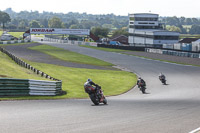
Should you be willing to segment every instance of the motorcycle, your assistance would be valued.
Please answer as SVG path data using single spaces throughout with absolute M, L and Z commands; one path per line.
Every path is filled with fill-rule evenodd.
M 140 90 L 140 92 L 141 90 L 144 95 L 146 92 L 145 93 L 146 87 L 143 83 L 138 83 L 138 87 Z
M 163 85 L 166 85 L 166 79 L 164 78 L 159 77 L 159 79 Z
M 98 85 L 97 84 L 96 89 L 91 89 L 92 91 L 86 93 L 88 93 L 91 100 L 95 105 L 99 105 L 99 103 L 102 103 L 107 104 L 107 100 L 103 94 L 103 92 L 101 88 L 102 87 Z

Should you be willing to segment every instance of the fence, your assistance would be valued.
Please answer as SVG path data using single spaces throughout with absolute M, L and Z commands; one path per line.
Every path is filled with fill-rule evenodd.
M 25 62 L 19 58 L 12 54 L 8 51 L 5 49 L 1 47 L 0 46 L 0 51 L 6 54 L 14 61 L 19 65 L 28 69 L 31 70 L 37 74 L 42 76 L 43 77 L 53 80 L 60 81 L 59 79 L 54 78 L 43 72 L 35 68 L 29 64 Z
M 69 40 L 65 40 L 54 38 L 50 38 L 46 37 L 45 36 L 44 41 L 54 42 L 61 43 L 67 43 L 73 45 L 84 45 L 93 46 L 97 46 L 97 43 L 95 42 L 89 42 L 79 41 Z
M 23 43 L 32 42 L 29 40 L 18 40 L 14 41 L 0 41 L 0 44 L 10 44 L 19 43 Z
M 200 58 L 200 53 L 185 52 L 172 50 L 157 49 L 150 48 L 146 48 L 145 50 L 146 52 L 155 53 L 163 54 L 176 56 L 187 57 L 196 58 Z
M 46 81 L 38 80 L 20 79 L 16 79 L 0 78 L 0 96 L 29 96 L 34 95 L 38 96 L 39 95 L 48 96 L 52 96 L 59 95 L 63 94 L 62 87 L 62 82 L 60 81 Z
M 145 47 L 129 46 L 125 46 L 115 45 L 101 44 L 97 44 L 97 47 L 109 48 L 118 49 L 128 50 L 139 51 L 145 51 Z

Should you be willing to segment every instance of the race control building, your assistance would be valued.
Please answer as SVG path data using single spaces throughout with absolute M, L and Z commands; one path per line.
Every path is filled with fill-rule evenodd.
M 136 14 L 129 14 L 129 36 L 128 41 L 130 46 L 140 46 L 145 47 L 143 46 L 152 47 L 162 47 L 163 44 L 173 44 L 178 42 L 179 40 L 179 33 L 177 32 L 175 32 L 164 30 L 163 24 L 158 20 L 159 16 L 158 14 L 146 13 L 138 13 Z

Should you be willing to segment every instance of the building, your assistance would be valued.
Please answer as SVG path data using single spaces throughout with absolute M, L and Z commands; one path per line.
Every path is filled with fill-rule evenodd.
M 128 37 L 124 35 L 118 35 L 120 36 L 115 36 L 115 37 L 108 39 L 111 41 L 117 41 L 121 43 L 122 44 L 128 45 Z
M 138 13 L 136 14 L 129 14 L 129 36 L 128 41 L 131 47 L 132 46 L 143 46 L 158 47 L 162 47 L 163 44 L 173 44 L 178 42 L 179 38 L 179 33 L 177 32 L 173 32 L 165 30 L 164 29 L 163 24 L 159 22 L 159 16 L 158 14 L 146 13 Z

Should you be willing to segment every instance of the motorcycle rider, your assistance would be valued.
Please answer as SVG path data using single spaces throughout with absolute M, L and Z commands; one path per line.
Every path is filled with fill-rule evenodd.
M 160 73 L 159 78 L 161 80 L 165 80 L 165 75 L 162 73 Z
M 97 96 L 101 99 L 102 98 L 98 90 L 98 85 L 93 82 L 90 78 L 88 78 L 84 85 L 85 91 L 85 92 L 89 94 L 92 93 L 97 92 Z
M 139 87 L 143 94 L 147 93 L 145 92 L 146 86 L 146 84 L 144 80 L 140 77 L 139 76 L 137 83 L 138 87 L 138 89 Z
M 143 86 L 146 86 L 146 83 L 140 76 L 137 81 L 138 88 L 140 84 L 138 83 L 142 83 Z
M 92 80 L 88 78 L 86 82 L 85 81 L 84 86 L 86 93 L 91 93 L 92 91 L 96 91 L 97 85 L 98 84 L 95 84 Z M 95 86 L 95 87 L 94 88 L 94 86 Z

